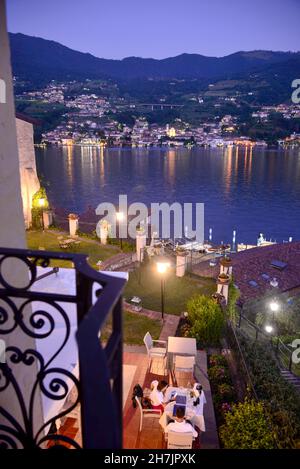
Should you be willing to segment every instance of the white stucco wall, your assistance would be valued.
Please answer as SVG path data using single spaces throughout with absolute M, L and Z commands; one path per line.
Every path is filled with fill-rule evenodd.
M 0 247 L 22 248 L 26 247 L 26 242 L 20 182 L 20 177 L 13 92 L 12 77 L 10 61 L 10 54 L 6 22 L 5 0 L 0 0 L 0 80 L 4 80 L 6 87 L 5 102 L 0 101 Z M 16 366 L 14 374 L 25 398 L 28 399 L 36 371 L 36 364 L 29 366 Z M 35 348 L 35 340 L 25 335 L 18 326 L 14 331 L 7 335 L 0 336 L 6 343 L 6 347 L 16 345 L 22 350 L 29 348 Z M 19 403 L 11 386 L 5 391 L 0 393 L 1 405 L 21 423 L 22 421 Z M 24 284 L 24 280 L 28 280 L 28 272 L 13 261 L 6 261 L 5 276 L 13 285 Z M 42 421 L 41 405 L 40 396 L 38 396 L 35 403 L 35 424 L 38 428 Z M 13 321 L 12 312 L 1 299 L 0 303 L 10 315 L 10 326 Z M 0 422 L 4 424 L 8 423 L 4 416 L 0 415 Z M 24 309 L 24 315 L 30 314 L 30 308 Z M 7 328 L 7 323 L 1 326 Z M 15 305 L 19 304 L 15 298 Z
M 21 189 L 25 224 L 26 228 L 29 228 L 32 220 L 32 216 L 31 212 L 32 206 L 32 196 L 39 190 L 40 186 L 39 180 L 37 176 L 34 146 L 33 131 L 33 126 L 32 124 L 17 118 L 16 121 L 16 125 L 18 149 L 20 167 Z

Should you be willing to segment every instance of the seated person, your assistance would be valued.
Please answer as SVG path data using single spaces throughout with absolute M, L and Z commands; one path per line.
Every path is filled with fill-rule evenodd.
M 170 422 L 165 429 L 165 433 L 168 433 L 169 431 L 176 432 L 188 432 L 192 433 L 194 438 L 198 437 L 198 432 L 196 431 L 192 425 L 192 424 L 187 422 L 184 416 L 185 415 L 185 411 L 183 407 L 177 407 L 175 421 Z
M 161 412 L 164 412 L 164 408 L 170 401 L 165 402 L 164 393 L 166 390 L 168 386 L 167 382 L 163 380 L 159 382 L 156 380 L 151 383 L 151 392 L 149 397 L 151 402 L 152 408 L 161 410 Z

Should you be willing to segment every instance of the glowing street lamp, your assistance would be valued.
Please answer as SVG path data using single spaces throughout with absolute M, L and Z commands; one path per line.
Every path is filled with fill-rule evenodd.
M 275 313 L 276 312 L 279 310 L 279 305 L 276 301 L 272 301 L 270 304 L 270 307 L 271 311 Z
M 124 213 L 120 211 L 118 212 L 116 212 L 116 218 L 118 222 L 119 227 L 119 231 L 120 245 L 122 251 L 122 237 L 120 237 L 120 227 L 121 223 L 124 219 Z
M 268 334 L 271 334 L 273 331 L 273 327 L 271 325 L 267 325 L 266 324 L 265 329 Z
M 38 201 L 39 206 L 42 208 L 44 208 L 46 204 L 46 199 L 44 198 L 40 198 Z
M 270 341 L 272 346 L 272 339 L 275 334 L 274 333 L 274 328 L 273 326 L 268 324 L 268 325 L 265 326 L 265 330 L 268 335 L 270 336 Z
M 42 226 L 42 230 L 44 231 L 44 221 L 43 214 L 44 208 L 46 204 L 46 199 L 42 197 L 38 200 L 38 204 L 41 209 Z
M 270 304 L 269 306 L 271 311 L 272 311 L 273 315 L 273 323 L 275 319 L 275 313 L 278 312 L 279 308 L 279 303 L 275 300 L 273 300 Z
M 164 260 L 160 260 L 162 261 L 158 261 L 156 265 L 158 274 L 161 276 L 161 303 L 162 321 L 164 318 L 164 310 L 165 304 L 164 306 L 165 300 L 165 275 L 169 267 L 170 263 Z

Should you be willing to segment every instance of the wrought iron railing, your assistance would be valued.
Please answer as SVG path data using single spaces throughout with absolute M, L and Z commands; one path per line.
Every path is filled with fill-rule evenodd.
M 73 448 L 121 448 L 122 444 L 122 294 L 125 279 L 108 276 L 94 270 L 87 264 L 85 255 L 14 249 L 0 248 L 0 336 L 7 344 L 5 358 L 5 363 L 0 363 L 0 447 L 15 448 L 35 448 L 66 445 Z M 62 293 L 41 291 L 40 282 L 35 282 L 38 278 L 38 267 L 48 268 L 53 260 L 73 262 L 76 282 L 75 293 Z M 49 432 L 49 428 L 54 426 L 55 422 L 73 410 L 80 403 L 82 443 L 58 433 Z M 78 373 L 59 365 L 59 357 L 63 356 L 66 345 L 70 339 L 71 329 L 71 318 L 66 311 L 71 303 L 77 315 L 76 335 L 78 354 Z M 64 407 L 46 421 L 44 416 L 39 428 L 36 427 L 38 403 L 42 398 L 57 404 L 64 403 Z M 21 287 L 15 284 L 5 276 L 7 265 L 13 262 L 21 263 L 26 272 L 25 277 L 29 281 Z M 58 319 L 63 326 L 63 338 L 50 349 L 50 356 L 43 354 L 43 347 L 38 347 L 41 341 L 49 340 L 56 330 Z M 28 390 L 28 382 L 26 392 L 18 378 L 21 366 L 23 371 L 35 370 Z M 101 331 L 110 313 L 112 316 L 112 332 L 107 342 L 101 341 Z M 71 393 L 76 396 L 70 404 L 65 400 Z M 16 271 L 20 272 L 20 266 L 15 265 Z M 28 347 L 29 341 L 37 346 Z M 92 300 L 96 292 L 96 300 Z

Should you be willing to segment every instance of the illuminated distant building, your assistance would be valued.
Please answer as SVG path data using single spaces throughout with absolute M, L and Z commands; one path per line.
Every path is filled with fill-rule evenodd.
M 167 125 L 166 132 L 168 137 L 172 138 L 176 137 L 176 131 L 174 127 L 169 128 Z
M 72 138 L 62 138 L 61 141 L 62 145 L 64 145 L 69 146 L 74 144 L 74 142 Z

